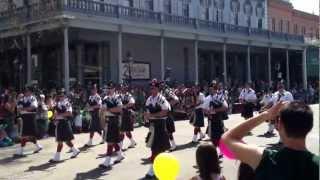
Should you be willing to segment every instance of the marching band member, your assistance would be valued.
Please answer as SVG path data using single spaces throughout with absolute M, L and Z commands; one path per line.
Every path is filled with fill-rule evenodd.
M 112 164 L 113 164 L 121 162 L 125 157 L 123 156 L 122 151 L 120 147 L 120 114 L 122 111 L 122 103 L 120 98 L 118 94 L 115 93 L 115 87 L 113 83 L 109 81 L 107 89 L 107 94 L 104 98 L 102 103 L 103 107 L 103 110 L 106 111 L 107 129 L 106 135 L 107 149 L 106 157 L 103 163 L 99 165 L 99 167 L 104 168 L 110 168 Z M 117 156 L 114 162 L 112 163 L 111 160 L 111 156 L 113 152 L 113 149 L 115 149 Z
M 60 161 L 60 157 L 63 146 L 63 142 L 65 142 L 72 152 L 72 154 L 70 158 L 76 158 L 80 152 L 80 150 L 76 148 L 72 142 L 74 138 L 73 132 L 72 131 L 71 124 L 69 120 L 72 116 L 72 107 L 69 101 L 65 96 L 65 92 L 63 88 L 58 91 L 57 95 L 57 99 L 55 107 L 54 117 L 56 128 L 56 132 L 57 150 L 53 158 L 48 161 L 52 163 L 58 162 Z
M 195 95 L 196 98 L 195 103 L 195 107 L 193 115 L 190 119 L 191 124 L 194 126 L 194 134 L 192 140 L 192 142 L 198 142 L 198 134 L 200 135 L 200 139 L 201 139 L 205 138 L 205 134 L 202 133 L 201 128 L 202 127 L 204 127 L 204 118 L 203 105 L 205 98 L 205 96 L 201 91 L 199 86 L 197 86 L 193 88 Z
M 257 99 L 255 91 L 250 87 L 250 83 L 246 83 L 245 86 L 245 87 L 241 92 L 239 98 L 240 103 L 244 104 L 243 110 L 241 114 L 241 116 L 245 118 L 245 120 L 250 118 L 253 117 L 253 113 L 255 105 Z M 249 135 L 253 133 L 249 132 Z
M 175 131 L 175 120 L 173 115 L 174 107 L 175 109 L 179 102 L 179 99 L 177 95 L 175 95 L 173 91 L 168 87 L 167 88 L 165 82 L 160 83 L 161 93 L 166 99 L 169 103 L 171 107 L 171 109 L 168 114 L 168 118 L 166 122 L 167 129 L 171 146 L 170 151 L 174 151 L 176 148 L 176 144 L 174 140 L 173 134 Z
M 264 93 L 262 100 L 261 99 L 260 103 L 262 106 L 259 112 L 262 112 L 272 107 L 273 103 L 273 96 L 272 91 L 270 88 L 268 91 Z M 268 129 L 266 133 L 264 133 L 264 136 L 272 136 L 274 135 L 274 131 L 275 127 L 274 126 L 274 122 L 270 120 L 268 122 Z
M 27 142 L 31 142 L 35 144 L 36 148 L 37 149 L 33 152 L 36 153 L 40 152 L 43 148 L 37 141 L 38 130 L 37 126 L 36 117 L 36 112 L 38 107 L 38 103 L 36 98 L 33 96 L 31 87 L 26 87 L 25 92 L 22 98 L 18 101 L 17 105 L 17 109 L 19 113 L 21 116 L 23 122 L 22 127 L 21 143 L 16 152 L 15 155 L 22 156 L 23 156 L 23 149 L 25 146 Z
M 102 128 L 100 122 L 99 115 L 100 109 L 102 105 L 102 101 L 100 96 L 97 92 L 97 87 L 98 86 L 94 85 L 91 90 L 91 95 L 89 96 L 88 103 L 88 109 L 92 118 L 91 119 L 89 127 L 90 136 L 88 137 L 90 138 L 88 142 L 84 145 L 87 146 L 92 146 L 92 140 L 94 136 L 95 131 L 96 132 L 101 136 L 101 140 L 100 144 L 102 144 L 104 143 L 104 139 L 102 135 Z
M 150 83 L 151 89 L 151 96 L 147 100 L 145 105 L 147 110 L 144 115 L 145 120 L 150 122 L 149 130 L 150 130 L 146 139 L 147 147 L 150 147 L 152 152 L 151 160 L 152 164 L 156 156 L 161 153 L 171 148 L 170 147 L 169 136 L 166 127 L 166 121 L 168 117 L 168 113 L 170 110 L 170 103 L 166 100 L 164 96 L 159 93 L 159 82 L 155 79 Z M 152 165 L 151 165 L 149 170 L 147 174 L 146 173 L 146 178 L 153 178 L 155 177 Z
M 219 97 L 218 90 L 218 86 L 217 84 L 213 82 L 210 86 L 209 91 L 210 91 L 210 95 L 208 95 L 204 101 L 203 108 L 208 117 L 208 134 L 213 144 L 217 147 L 218 147 L 219 143 L 221 137 L 224 132 L 223 119 L 223 113 L 227 110 L 228 106 L 227 101 L 223 98 Z M 222 157 L 221 155 L 218 157 Z
M 130 148 L 134 148 L 136 145 L 137 144 L 135 140 L 134 140 L 131 132 L 134 130 L 134 113 L 133 109 L 135 104 L 135 100 L 131 94 L 129 93 L 128 86 L 124 85 L 123 87 L 122 85 L 120 97 L 122 101 L 122 112 L 120 130 L 120 145 L 122 150 L 123 141 L 125 136 L 130 139 L 130 145 L 127 147 Z
M 274 105 L 281 101 L 290 102 L 292 102 L 294 99 L 291 93 L 290 92 L 285 90 L 285 86 L 283 81 L 279 81 L 281 82 L 278 82 L 277 87 L 278 91 L 276 91 L 273 95 L 272 102 L 273 100 L 273 105 Z M 272 120 L 277 127 L 278 120 L 276 119 L 277 120 Z M 278 143 L 280 145 L 282 144 L 282 140 L 280 139 Z

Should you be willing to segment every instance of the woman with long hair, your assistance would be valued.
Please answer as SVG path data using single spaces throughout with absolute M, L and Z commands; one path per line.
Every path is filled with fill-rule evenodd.
M 225 180 L 224 176 L 221 173 L 221 169 L 219 164 L 219 160 L 217 152 L 215 146 L 211 144 L 203 144 L 199 146 L 198 147 L 196 151 L 196 162 L 199 169 L 199 175 L 193 177 L 191 180 Z

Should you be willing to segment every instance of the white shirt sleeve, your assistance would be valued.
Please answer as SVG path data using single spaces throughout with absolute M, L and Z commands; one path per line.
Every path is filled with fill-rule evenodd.
M 171 110 L 171 107 L 168 101 L 162 96 L 159 97 L 161 102 L 158 104 L 160 105 L 162 110 Z
M 67 101 L 66 104 L 66 111 L 72 113 L 72 107 L 70 103 L 70 102 Z
M 120 97 L 118 96 L 116 96 L 117 107 L 122 107 L 122 105 L 123 105 Z
M 203 102 L 202 108 L 208 110 L 210 109 L 210 105 L 211 95 L 207 96 L 204 100 L 204 104 Z
M 36 98 L 35 97 L 31 97 L 32 101 L 31 99 L 31 107 L 36 108 L 38 108 L 38 102 Z
M 129 99 L 129 103 L 131 104 L 135 104 L 135 100 L 130 94 Z
M 294 99 L 291 93 L 289 92 L 287 92 L 286 95 L 287 99 L 286 97 L 286 101 L 292 102 L 293 100 L 294 102 Z
M 145 106 L 149 106 L 151 102 L 150 101 L 150 97 L 148 97 L 147 102 L 146 100 Z
M 239 99 L 244 99 L 244 91 L 243 89 L 240 93 Z
M 97 102 L 99 106 L 100 105 L 101 107 L 102 103 L 102 100 L 100 96 L 96 97 L 98 98 Z

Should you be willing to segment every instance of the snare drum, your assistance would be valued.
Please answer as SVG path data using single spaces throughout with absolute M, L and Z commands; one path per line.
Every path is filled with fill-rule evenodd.
M 232 107 L 232 113 L 235 114 L 242 113 L 244 109 L 244 105 L 246 104 L 240 103 L 234 103 Z

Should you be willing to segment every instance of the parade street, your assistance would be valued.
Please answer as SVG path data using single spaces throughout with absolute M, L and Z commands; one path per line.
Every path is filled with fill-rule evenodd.
M 43 140 L 40 140 L 44 147 L 43 151 L 37 154 L 31 154 L 34 148 L 33 144 L 27 144 L 26 149 L 28 156 L 21 158 L 13 158 L 13 154 L 16 146 L 0 149 L 0 179 L 10 179 L 15 180 L 22 179 L 43 180 L 47 179 L 54 180 L 89 179 L 127 180 L 133 180 L 140 179 L 144 176 L 148 169 L 150 164 L 142 160 L 150 155 L 150 151 L 146 146 L 144 141 L 148 129 L 144 127 L 135 128 L 134 136 L 138 144 L 135 148 L 124 151 L 126 158 L 119 164 L 114 165 L 112 169 L 107 171 L 97 167 L 103 161 L 102 154 L 106 152 L 106 144 L 94 146 L 88 149 L 81 148 L 87 141 L 90 136 L 86 133 L 76 135 L 74 142 L 76 146 L 80 148 L 81 153 L 76 159 L 69 159 L 71 153 L 66 153 L 69 149 L 65 145 L 62 154 L 63 162 L 55 164 L 48 163 L 48 161 L 53 155 L 56 150 L 56 144 L 54 138 L 51 137 Z M 186 119 L 186 121 L 176 121 L 176 132 L 174 135 L 178 146 L 176 151 L 172 152 L 175 157 L 180 161 L 181 169 L 178 179 L 186 180 L 195 175 L 197 170 L 195 166 L 195 156 L 196 144 L 190 143 L 193 133 L 193 128 Z M 262 147 L 266 147 L 278 142 L 279 138 L 278 136 L 270 138 L 260 136 L 265 133 L 267 129 L 266 123 L 253 130 L 253 136 L 248 136 L 243 140 L 247 143 L 256 144 Z M 319 105 L 313 105 L 312 108 L 314 112 L 314 127 L 307 139 L 307 147 L 314 153 L 319 154 Z M 222 171 L 227 180 L 235 180 L 237 175 L 237 170 L 239 162 L 224 158 Z M 230 129 L 243 120 L 239 114 L 229 116 L 229 120 L 225 121 L 226 127 Z M 99 140 L 96 135 L 94 139 L 94 144 L 98 144 Z M 124 147 L 127 147 L 129 143 L 126 138 Z M 201 143 L 210 142 L 208 141 L 202 141 Z

